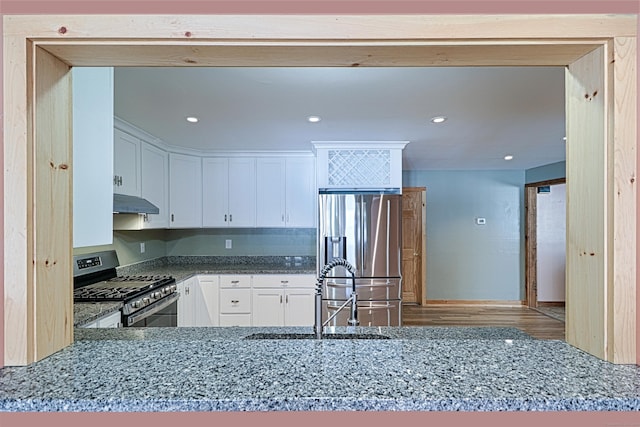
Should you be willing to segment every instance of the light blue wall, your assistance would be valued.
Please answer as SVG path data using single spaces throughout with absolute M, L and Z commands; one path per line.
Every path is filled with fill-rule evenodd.
M 530 183 L 542 182 L 566 177 L 566 163 L 567 162 L 563 161 L 525 170 L 525 181 L 527 184 Z
M 166 240 L 167 250 L 167 256 L 196 256 L 200 255 L 213 256 L 316 256 L 316 229 L 284 229 L 274 228 L 272 229 L 202 229 L 180 230 L 167 230 Z M 232 242 L 232 249 L 225 249 L 225 242 L 229 238 Z
M 316 229 L 251 229 L 183 229 L 123 231 L 114 231 L 113 236 L 113 244 L 108 245 L 78 248 L 74 248 L 74 255 L 106 250 L 116 250 L 121 265 L 127 265 L 164 256 L 316 256 Z M 232 249 L 225 249 L 225 239 L 232 239 Z M 140 243 L 145 243 L 145 253 L 140 253 Z
M 427 287 L 426 296 L 428 300 L 522 300 L 524 296 L 524 246 L 523 227 L 524 221 L 523 192 L 525 177 L 525 171 L 403 171 L 403 186 L 427 187 L 427 231 Z M 474 220 L 479 217 L 486 218 L 486 225 L 477 225 Z
M 115 250 L 117 254 L 120 265 L 126 265 L 165 256 L 166 254 L 165 230 L 140 230 L 136 231 L 113 231 L 113 244 L 107 245 L 73 248 L 73 254 L 78 255 L 100 251 Z M 140 253 L 140 243 L 145 243 L 145 253 Z

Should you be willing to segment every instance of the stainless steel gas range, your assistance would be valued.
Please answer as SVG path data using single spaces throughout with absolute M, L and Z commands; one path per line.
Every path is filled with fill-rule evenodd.
M 121 317 L 123 327 L 146 327 L 177 326 L 177 301 L 179 297 L 175 279 L 170 276 L 148 276 L 144 275 L 118 276 L 115 268 L 120 265 L 115 251 L 104 251 L 93 253 L 73 256 L 74 294 L 74 302 L 122 302 Z

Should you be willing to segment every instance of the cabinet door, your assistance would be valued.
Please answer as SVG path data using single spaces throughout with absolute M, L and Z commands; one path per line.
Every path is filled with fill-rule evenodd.
M 286 225 L 289 227 L 304 227 L 311 228 L 316 227 L 317 193 L 315 182 L 315 158 L 311 157 L 292 157 L 286 159 Z
M 116 311 L 102 318 L 98 319 L 98 327 L 103 328 L 116 328 L 120 327 L 121 323 L 121 311 Z
M 140 140 L 118 129 L 114 129 L 114 183 L 113 192 L 115 193 L 136 196 L 141 196 L 140 153 Z
M 312 326 L 314 323 L 314 313 L 315 289 L 286 289 L 285 293 L 284 316 L 285 326 Z
M 169 226 L 172 228 L 191 227 L 201 227 L 202 223 L 202 174 L 200 157 L 171 153 L 169 156 L 169 162 L 170 180 L 169 184 L 170 192 L 170 217 Z
M 284 326 L 284 293 L 283 289 L 265 288 L 254 289 L 252 291 L 252 326 Z
M 196 313 L 195 326 L 219 326 L 219 313 L 218 280 L 218 276 L 212 275 L 205 275 L 203 276 L 198 276 L 198 291 L 196 299 Z
M 146 215 L 143 225 L 144 228 L 164 228 L 168 227 L 168 181 L 168 153 L 154 146 L 143 141 L 141 147 L 141 196 L 159 208 L 159 214 L 150 214 Z
M 113 103 L 113 67 L 73 67 L 72 71 L 73 137 L 73 248 L 113 244 L 113 156 L 114 152 Z
M 180 294 L 177 305 L 177 325 L 181 327 L 188 327 L 195 326 L 196 321 L 195 298 L 194 283 L 197 283 L 197 279 L 193 277 L 177 283 L 177 290 Z
M 202 185 L 202 196 L 203 226 L 208 227 L 227 227 L 229 222 L 228 203 L 228 176 L 228 159 L 224 158 L 204 158 L 202 161 L 203 174 Z
M 255 227 L 256 223 L 256 189 L 255 158 L 229 158 L 229 187 L 228 191 L 229 219 L 228 225 L 231 227 Z
M 285 213 L 286 209 L 285 196 L 285 191 L 286 179 L 285 168 L 286 162 L 284 158 L 272 157 L 270 158 L 260 158 L 256 159 L 256 204 L 257 212 L 256 225 L 259 227 L 281 227 L 285 226 Z

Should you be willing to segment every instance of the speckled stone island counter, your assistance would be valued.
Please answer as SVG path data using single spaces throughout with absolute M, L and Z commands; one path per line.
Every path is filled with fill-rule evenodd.
M 335 333 L 381 334 L 391 339 L 245 339 L 255 334 L 311 334 L 311 328 L 136 328 L 76 330 L 74 344 L 28 367 L 6 367 L 0 371 L 0 410 L 9 411 L 296 411 L 323 410 L 474 411 L 597 410 L 640 411 L 640 372 L 637 366 L 615 365 L 599 360 L 561 341 L 535 340 L 515 328 L 405 327 L 359 328 L 355 331 L 337 327 Z

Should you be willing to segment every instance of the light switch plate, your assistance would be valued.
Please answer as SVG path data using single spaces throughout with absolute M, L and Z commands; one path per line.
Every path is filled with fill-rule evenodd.
M 230 239 L 226 239 L 225 242 L 225 248 L 228 249 L 232 249 L 232 240 Z

